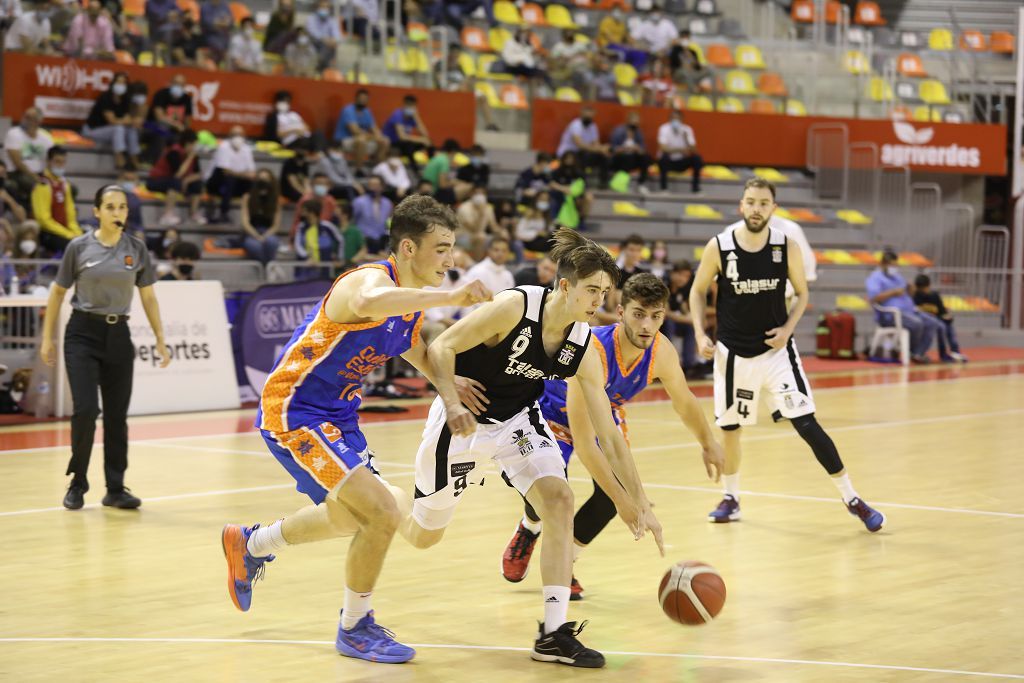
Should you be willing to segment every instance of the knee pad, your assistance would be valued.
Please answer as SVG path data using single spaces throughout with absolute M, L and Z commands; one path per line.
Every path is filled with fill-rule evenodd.
M 593 495 L 579 508 L 574 518 L 574 538 L 582 544 L 588 544 L 615 518 L 617 511 L 614 504 L 610 498 L 595 482 Z
M 834 443 L 817 421 L 813 413 L 791 419 L 791 421 L 796 431 L 811 448 L 816 458 L 829 475 L 834 475 L 841 471 L 844 467 Z

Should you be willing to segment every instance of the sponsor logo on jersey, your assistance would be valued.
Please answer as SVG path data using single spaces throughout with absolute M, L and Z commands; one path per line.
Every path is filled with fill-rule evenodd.
M 736 389 L 736 395 L 738 399 L 754 400 L 754 395 L 753 391 L 745 389 Z
M 565 365 L 569 365 L 572 361 L 574 357 L 575 353 L 575 347 L 567 346 L 562 348 L 559 354 L 558 363 Z
M 522 328 L 519 333 L 519 334 L 528 338 L 532 338 L 532 333 L 530 327 L 526 327 Z
M 782 250 L 781 246 L 772 246 L 772 259 L 773 263 L 782 263 Z
M 533 452 L 534 448 L 528 437 L 523 430 L 515 430 L 512 435 L 512 442 L 519 450 L 521 456 L 525 456 Z
M 505 371 L 506 374 L 515 375 L 521 375 L 530 380 L 545 379 L 544 371 L 533 367 L 530 363 L 516 361 L 510 359 Z M 551 379 L 557 379 L 557 376 L 552 376 Z
M 394 320 L 390 320 L 387 326 L 386 331 L 389 333 L 393 332 L 394 328 L 395 322 Z
M 764 278 L 762 279 L 751 279 L 739 281 L 733 281 L 734 292 L 738 295 L 747 294 L 757 294 L 762 292 L 775 291 L 778 287 L 780 282 L 780 278 Z
M 475 462 L 466 462 L 462 463 L 452 463 L 450 467 L 451 477 L 456 478 L 466 475 L 475 468 Z

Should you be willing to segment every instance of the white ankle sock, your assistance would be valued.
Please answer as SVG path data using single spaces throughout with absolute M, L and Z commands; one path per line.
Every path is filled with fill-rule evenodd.
M 346 586 L 344 600 L 343 609 L 341 617 L 341 625 L 343 630 L 351 630 L 370 610 L 372 591 L 364 592 L 353 591 Z
M 739 480 L 740 476 L 738 472 L 732 475 L 724 474 L 722 475 L 722 479 L 725 492 L 730 495 L 736 500 L 739 501 Z
M 845 503 L 849 503 L 854 498 L 858 497 L 858 496 L 854 489 L 847 473 L 843 473 L 842 475 L 830 477 L 840 492 Z
M 571 591 L 569 586 L 543 586 L 545 620 L 544 624 L 545 635 L 553 632 L 567 622 L 568 603 Z
M 526 529 L 532 533 L 537 534 L 541 533 L 543 522 L 541 521 L 534 522 L 524 515 L 522 519 L 521 523 Z
M 279 520 L 267 526 L 262 526 L 253 531 L 247 542 L 247 550 L 255 557 L 264 557 L 284 549 L 288 544 L 285 540 L 282 532 L 283 520 Z
M 580 555 L 586 547 L 585 545 L 581 545 L 574 541 L 572 545 L 573 555 L 573 562 L 575 563 Z

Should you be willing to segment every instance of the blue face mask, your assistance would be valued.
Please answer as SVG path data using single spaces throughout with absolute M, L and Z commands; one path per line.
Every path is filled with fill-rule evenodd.
M 322 197 L 328 194 L 329 188 L 325 186 L 321 185 L 314 185 L 313 190 L 314 194 L 319 197 Z
M 181 97 L 184 93 L 184 87 L 177 85 L 172 85 L 169 89 L 170 94 L 173 98 L 177 99 Z
M 120 186 L 129 192 L 134 192 L 137 183 L 129 181 L 124 182 L 120 182 Z
M 317 11 L 318 16 L 322 18 L 326 18 L 330 16 L 330 9 L 320 8 Z

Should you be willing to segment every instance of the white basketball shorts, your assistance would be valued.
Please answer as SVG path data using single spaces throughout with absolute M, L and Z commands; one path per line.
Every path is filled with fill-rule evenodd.
M 721 427 L 756 425 L 760 397 L 762 390 L 769 392 L 769 403 L 773 410 L 773 417 L 791 419 L 816 412 L 810 386 L 794 343 L 791 338 L 783 349 L 771 349 L 760 355 L 749 358 L 739 356 L 729 350 L 720 341 L 716 346 L 714 361 L 714 397 L 716 424 Z

